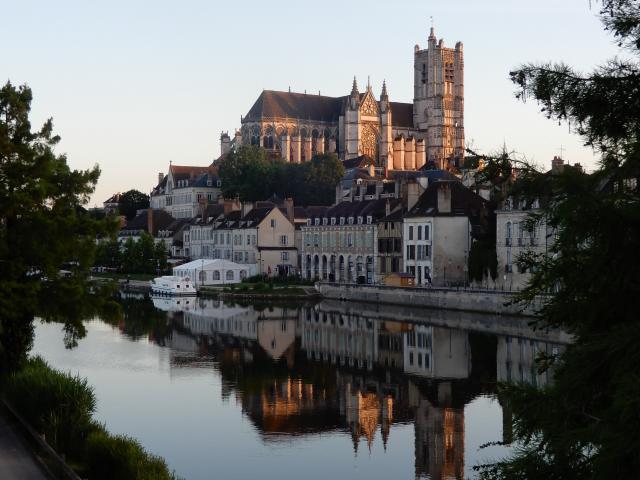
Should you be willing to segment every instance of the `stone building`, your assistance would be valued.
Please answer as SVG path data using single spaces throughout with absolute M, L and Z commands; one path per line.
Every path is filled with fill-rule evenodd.
M 414 54 L 414 98 L 412 103 L 391 102 L 385 81 L 378 100 L 369 82 L 362 93 L 355 78 L 350 93 L 346 96 L 332 97 L 315 94 L 264 90 L 241 122 L 241 127 L 232 140 L 228 133 L 221 134 L 221 155 L 225 155 L 233 148 L 241 144 L 259 145 L 274 155 L 296 163 L 307 161 L 316 153 L 336 153 L 343 161 L 364 155 L 373 159 L 377 166 L 390 170 L 415 170 L 430 162 L 441 168 L 460 163 L 464 155 L 464 68 L 462 43 L 458 42 L 454 48 L 445 48 L 443 39 L 437 40 L 432 27 L 425 50 L 415 45 Z
M 170 165 L 169 171 L 165 176 L 162 172 L 158 174 L 158 183 L 151 192 L 150 199 L 151 209 L 163 209 L 175 218 L 192 218 L 198 215 L 202 203 L 216 203 L 221 193 L 221 182 L 217 171 L 217 167 L 213 166 L 200 167 L 196 166 L 186 166 Z
M 223 204 L 209 207 L 204 215 L 200 215 L 193 219 L 188 229 L 184 230 L 184 254 L 192 259 L 207 258 L 231 260 L 236 263 L 255 265 L 258 272 L 268 275 L 296 273 L 298 266 L 298 257 L 295 245 L 295 229 L 287 211 L 276 206 L 269 202 L 259 202 L 255 205 L 248 203 L 243 204 L 233 200 L 225 200 Z
M 302 227 L 302 274 L 304 278 L 353 283 L 374 283 L 376 279 L 377 244 L 378 222 L 401 205 L 398 199 L 379 199 L 350 202 L 343 202 L 315 215 L 309 214 L 306 226 Z
M 430 184 L 412 209 L 405 215 L 403 223 L 403 261 L 405 272 L 413 274 L 416 280 L 416 285 L 432 284 L 439 285 L 464 284 L 467 282 L 468 260 L 474 229 L 482 228 L 485 222 L 487 202 L 457 181 L 441 181 Z

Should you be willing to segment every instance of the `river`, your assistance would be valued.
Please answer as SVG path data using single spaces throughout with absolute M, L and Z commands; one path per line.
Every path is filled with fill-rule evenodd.
M 130 435 L 150 451 L 165 458 L 171 469 L 187 480 L 268 478 L 273 479 L 352 479 L 474 478 L 473 466 L 506 455 L 508 446 L 479 447 L 487 442 L 510 441 L 510 414 L 496 396 L 496 381 L 524 381 L 544 386 L 550 374 L 538 374 L 533 366 L 536 352 L 558 353 L 569 340 L 562 333 L 533 331 L 522 318 L 325 301 L 315 304 L 234 304 L 201 298 L 153 299 L 122 298 L 123 316 L 109 324 L 98 318 L 85 323 L 87 334 L 74 348 L 65 348 L 63 327 L 58 324 L 37 324 L 33 353 L 44 357 L 53 367 L 85 376 L 96 391 L 97 417 L 113 433 Z

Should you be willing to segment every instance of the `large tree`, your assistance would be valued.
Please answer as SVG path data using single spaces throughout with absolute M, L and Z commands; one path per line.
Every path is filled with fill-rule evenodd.
M 29 120 L 32 92 L 27 86 L 16 87 L 8 82 L 0 90 L 0 369 L 12 368 L 21 361 L 29 348 L 32 336 L 32 322 L 39 298 L 47 297 L 46 292 L 63 292 L 68 301 L 82 294 L 81 285 L 92 262 L 96 236 L 107 234 L 113 224 L 92 219 L 84 208 L 93 192 L 100 173 L 98 166 L 85 171 L 70 169 L 65 156 L 56 154 L 54 150 L 60 138 L 53 134 L 53 123 L 49 118 L 39 130 L 33 131 Z M 72 270 L 71 278 L 60 278 L 59 271 L 63 268 Z M 50 296 L 49 301 L 55 300 L 55 296 Z
M 596 170 L 588 175 L 575 168 L 566 168 L 560 175 L 548 175 L 528 169 L 521 183 L 520 193 L 530 197 L 544 195 L 548 200 L 541 214 L 530 218 L 530 223 L 545 221 L 556 233 L 554 244 L 548 256 L 523 255 L 518 262 L 524 267 L 535 267 L 535 273 L 519 299 L 528 303 L 543 294 L 554 293 L 538 314 L 537 327 L 560 327 L 573 335 L 574 341 L 559 357 L 540 359 L 540 368 L 554 368 L 554 383 L 543 389 L 518 385 L 503 385 L 502 390 L 514 413 L 515 452 L 505 460 L 481 468 L 482 478 L 518 479 L 531 478 L 562 479 L 584 479 L 637 478 L 640 473 L 640 351 L 637 346 L 640 342 L 640 195 L 638 183 L 640 175 L 640 8 L 638 0 L 601 0 L 600 14 L 606 29 L 613 34 L 625 55 L 607 62 L 590 74 L 582 74 L 563 64 L 524 65 L 511 74 L 522 100 L 533 99 L 540 103 L 546 115 L 556 121 L 567 121 L 586 143 L 601 153 L 602 159 Z
M 136 216 L 138 210 L 149 208 L 150 203 L 149 196 L 137 190 L 133 189 L 121 194 L 118 207 L 120 215 L 124 215 L 128 221 L 132 219 Z
M 299 164 L 289 163 L 279 159 L 269 159 L 264 149 L 254 146 L 242 146 L 222 160 L 219 167 L 223 193 L 226 197 L 238 197 L 242 200 L 253 201 L 266 199 L 275 194 L 283 198 L 292 197 L 297 205 L 329 205 L 335 201 L 335 188 L 344 173 L 344 167 L 336 155 L 332 154 L 316 155 L 310 161 Z

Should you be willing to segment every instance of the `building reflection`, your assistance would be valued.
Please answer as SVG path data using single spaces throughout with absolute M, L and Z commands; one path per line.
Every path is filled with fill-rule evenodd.
M 524 327 L 521 319 L 502 318 L 498 321 L 463 313 L 444 316 L 434 311 L 429 314 L 403 309 L 390 316 L 383 308 L 330 302 L 293 308 L 273 307 L 263 309 L 198 299 L 187 305 L 177 305 L 177 300 L 156 300 L 156 307 L 166 311 L 171 327 L 164 338 L 156 340 L 172 349 L 172 368 L 205 365 L 219 369 L 222 379 L 223 397 L 236 400 L 266 442 L 275 442 L 295 436 L 337 431 L 350 435 L 356 456 L 364 449 L 370 453 L 378 438 L 385 449 L 393 437 L 394 425 L 413 424 L 415 433 L 415 478 L 462 479 L 465 473 L 465 406 L 480 395 L 495 394 L 495 381 L 523 381 L 544 386 L 549 380 L 549 373 L 539 374 L 535 368 L 535 358 L 541 353 L 558 353 L 567 339 L 560 334 L 536 332 Z M 504 404 L 505 423 L 502 439 L 510 439 L 509 407 Z

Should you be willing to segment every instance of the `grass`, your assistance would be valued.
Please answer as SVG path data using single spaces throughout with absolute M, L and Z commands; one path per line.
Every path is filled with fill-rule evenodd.
M 94 392 L 85 379 L 53 369 L 40 356 L 29 360 L 23 368 L 9 376 L 3 385 L 5 397 L 35 430 L 42 434 L 51 447 L 67 458 L 69 464 L 81 477 L 96 480 L 117 478 L 123 480 L 177 480 L 175 474 L 171 473 L 163 459 L 149 453 L 134 439 L 122 436 L 113 436 L 106 431 L 105 427 L 92 419 L 96 405 Z

